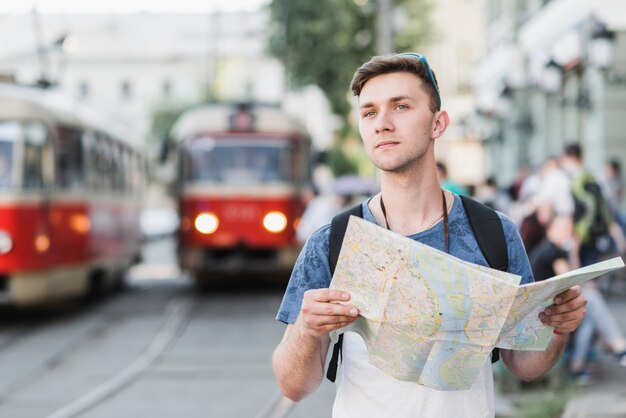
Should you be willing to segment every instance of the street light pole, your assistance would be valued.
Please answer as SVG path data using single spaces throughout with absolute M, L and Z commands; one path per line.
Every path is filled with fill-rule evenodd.
M 378 0 L 379 11 L 378 16 L 378 53 L 382 55 L 394 52 L 392 19 L 392 0 Z
M 50 64 L 48 54 L 48 48 L 45 47 L 43 37 L 40 18 L 39 13 L 35 7 L 32 11 L 32 18 L 33 28 L 36 45 L 36 49 L 38 57 L 40 62 L 41 70 L 40 80 L 37 82 L 43 85 L 49 83 L 48 76 L 48 72 Z

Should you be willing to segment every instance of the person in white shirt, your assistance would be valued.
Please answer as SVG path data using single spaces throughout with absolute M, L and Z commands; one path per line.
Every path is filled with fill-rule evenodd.
M 468 224 L 468 220 L 459 196 L 441 189 L 437 176 L 434 145 L 449 125 L 448 113 L 442 109 L 436 78 L 423 55 L 412 53 L 374 57 L 358 69 L 352 81 L 352 92 L 359 98 L 359 129 L 368 157 L 380 171 L 381 192 L 362 203 L 363 219 L 471 262 L 487 265 Z M 328 288 L 331 279 L 328 259 L 329 227 L 323 227 L 309 238 L 295 266 L 277 318 L 288 326 L 273 355 L 273 369 L 282 392 L 292 401 L 299 401 L 317 389 L 322 380 L 330 341 L 329 332 L 342 328 L 359 318 L 359 311 L 349 304 L 351 295 L 347 292 Z M 470 390 L 440 391 L 411 382 L 397 380 L 370 364 L 363 339 L 355 332 L 346 332 L 343 341 L 343 357 L 333 412 L 335 418 L 404 417 L 494 417 L 494 395 L 491 361 L 486 361 L 479 376 Z M 506 366 L 515 376 L 527 381 L 541 376 L 559 360 L 570 333 L 577 328 L 585 313 L 585 302 L 579 286 L 557 295 L 555 303 L 538 315 L 542 322 L 555 328 L 555 334 L 546 350 L 541 352 L 500 350 L 500 355 Z M 525 282 L 533 281 L 529 263 L 513 221 L 500 214 L 509 257 L 508 271 L 520 274 Z

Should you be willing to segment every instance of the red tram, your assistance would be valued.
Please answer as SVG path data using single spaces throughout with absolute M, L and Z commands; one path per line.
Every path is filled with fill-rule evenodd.
M 80 104 L 54 93 L 32 88 L 0 84 L 0 303 L 25 306 L 84 295 L 121 282 L 123 272 L 139 255 L 141 240 L 139 224 L 140 195 L 143 185 L 143 160 L 140 154 L 114 134 Z
M 284 274 L 291 270 L 300 248 L 295 235 L 295 230 L 304 210 L 305 204 L 303 198 L 310 185 L 310 138 L 302 127 L 277 107 L 245 104 L 209 104 L 185 112 L 174 125 L 171 136 L 177 141 L 178 157 L 178 179 L 177 186 L 181 224 L 179 235 L 179 261 L 182 269 L 189 271 L 199 283 L 226 274 Z

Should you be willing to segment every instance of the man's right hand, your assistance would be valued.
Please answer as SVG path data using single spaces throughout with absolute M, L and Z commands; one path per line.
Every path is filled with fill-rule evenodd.
M 353 306 L 344 303 L 350 301 L 350 296 L 347 292 L 334 289 L 313 289 L 305 292 L 303 299 L 301 311 L 297 321 L 300 322 L 301 331 L 313 337 L 320 337 L 332 331 L 346 326 L 355 321 L 359 318 L 359 310 Z

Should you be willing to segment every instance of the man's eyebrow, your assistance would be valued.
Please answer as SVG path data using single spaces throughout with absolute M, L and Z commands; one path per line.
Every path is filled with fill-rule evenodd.
M 402 96 L 397 96 L 390 99 L 389 98 L 389 102 L 395 103 L 396 102 L 407 100 L 411 100 L 413 99 L 409 96 L 405 95 L 400 95 Z
M 389 99 L 387 101 L 391 103 L 395 103 L 406 100 L 413 100 L 410 96 L 404 95 L 400 95 L 402 96 L 396 96 Z M 375 104 L 372 102 L 367 102 L 362 104 L 358 107 L 361 108 L 361 109 L 375 107 Z

